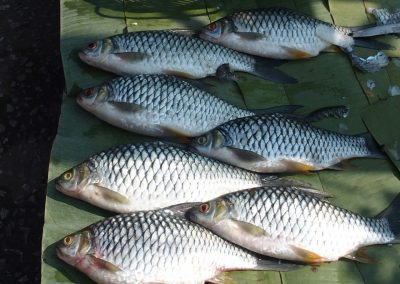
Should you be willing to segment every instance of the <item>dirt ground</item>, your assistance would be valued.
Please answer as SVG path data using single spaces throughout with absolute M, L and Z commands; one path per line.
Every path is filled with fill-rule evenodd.
M 64 83 L 59 47 L 59 1 L 41 0 L 0 0 L 0 283 L 40 283 L 40 253 L 45 195 L 49 157 L 52 143 L 56 133 Z

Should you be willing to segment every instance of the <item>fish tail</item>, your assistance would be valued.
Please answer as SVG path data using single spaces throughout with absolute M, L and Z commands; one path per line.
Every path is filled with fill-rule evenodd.
M 277 259 L 269 258 L 263 258 L 265 257 L 258 259 L 257 264 L 258 265 L 254 268 L 252 269 L 256 270 L 263 270 L 282 271 L 289 271 L 301 268 L 303 267 L 303 265 Z
M 394 49 L 394 47 L 392 45 L 388 44 L 369 38 L 354 38 L 354 45 L 360 47 L 361 47 L 378 50 L 387 50 Z
M 297 83 L 296 79 L 273 67 L 280 65 L 283 61 L 258 57 L 254 57 L 255 59 L 254 71 L 250 73 L 255 75 L 274 82 L 290 84 Z
M 400 243 L 400 192 L 393 200 L 390 204 L 384 211 L 377 215 L 378 218 L 386 218 L 389 224 L 390 229 L 395 236 L 395 239 L 390 243 Z
M 369 132 L 368 132 L 358 135 L 358 136 L 364 138 L 365 140 L 366 145 L 370 153 L 368 157 L 382 159 L 388 159 L 382 150 L 381 146 L 377 143 Z

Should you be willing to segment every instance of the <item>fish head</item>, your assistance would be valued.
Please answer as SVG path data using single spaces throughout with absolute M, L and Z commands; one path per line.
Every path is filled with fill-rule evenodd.
M 94 251 L 94 244 L 91 232 L 87 230 L 85 230 L 69 235 L 65 237 L 57 243 L 56 248 L 56 252 L 58 257 L 67 263 L 75 267 L 81 265 L 86 256 L 90 254 Z
M 56 186 L 56 189 L 65 194 L 74 197 L 79 198 L 85 188 L 90 184 L 91 178 L 93 174 L 87 162 L 85 162 L 65 172 L 58 177 L 55 182 Z
M 222 221 L 231 217 L 232 211 L 230 204 L 227 200 L 221 197 L 201 204 L 190 209 L 186 214 L 187 218 L 192 221 L 205 227 L 211 229 L 216 226 Z
M 105 86 L 88 88 L 82 91 L 77 97 L 77 102 L 80 106 L 89 111 L 96 108 L 106 102 L 108 97 L 108 89 L 106 85 L 103 85 Z
M 230 34 L 234 31 L 234 26 L 232 21 L 227 18 L 224 18 L 217 21 L 213 22 L 201 29 L 200 33 L 200 37 L 203 39 L 213 42 L 217 43 L 218 42 L 223 41 L 224 37 L 225 37 Z
M 105 39 L 103 40 L 95 41 L 90 43 L 78 53 L 78 55 L 82 61 L 90 65 L 101 68 L 106 68 L 108 64 L 107 63 L 112 56 L 115 49 L 113 42 L 109 39 Z
M 217 129 L 215 129 L 202 135 L 194 138 L 191 142 L 191 147 L 193 147 L 198 152 L 207 156 L 213 156 L 212 153 L 225 146 L 225 143 L 226 139 L 222 132 Z

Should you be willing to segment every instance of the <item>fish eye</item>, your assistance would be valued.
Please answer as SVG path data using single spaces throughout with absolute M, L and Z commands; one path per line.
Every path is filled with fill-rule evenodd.
M 206 136 L 201 136 L 197 138 L 196 141 L 199 145 L 203 145 L 207 143 L 207 139 L 208 140 Z
M 83 93 L 85 97 L 90 97 L 92 94 L 93 93 L 92 88 L 87 88 L 89 89 L 85 89 Z
M 71 236 L 66 236 L 63 240 L 64 245 L 67 246 L 71 245 L 73 241 L 73 237 Z
M 199 211 L 202 213 L 207 213 L 207 212 L 209 209 L 209 205 L 208 203 L 204 203 L 199 206 Z
M 215 22 L 208 25 L 208 29 L 211 31 L 215 31 L 217 27 L 216 23 Z
M 69 180 L 71 179 L 73 175 L 71 171 L 69 171 L 65 173 L 64 172 L 63 179 L 68 181 Z
M 96 42 L 93 42 L 89 43 L 87 47 L 90 49 L 95 49 L 97 47 L 97 43 Z

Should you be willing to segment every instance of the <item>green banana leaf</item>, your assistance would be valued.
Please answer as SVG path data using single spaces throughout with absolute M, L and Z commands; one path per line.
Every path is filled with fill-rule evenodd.
M 172 0 L 166 1 L 141 0 L 61 0 L 61 47 L 67 94 L 63 103 L 58 132 L 52 151 L 49 170 L 42 248 L 42 283 L 92 283 L 86 276 L 58 259 L 55 253 L 55 243 L 63 237 L 111 214 L 80 201 L 63 195 L 55 190 L 54 179 L 63 172 L 94 153 L 119 144 L 150 140 L 150 138 L 123 131 L 101 121 L 79 107 L 74 100 L 80 89 L 103 83 L 114 76 L 81 63 L 76 52 L 91 41 L 127 31 L 134 31 L 172 28 L 187 29 L 197 29 L 210 22 L 238 10 L 261 7 L 282 6 L 298 10 L 325 21 L 347 26 L 358 26 L 374 22 L 374 18 L 364 12 L 366 7 L 400 7 L 396 0 L 375 1 L 347 0 L 326 1 L 319 0 L 249 1 L 229 0 Z M 223 82 L 210 78 L 204 80 L 214 94 L 238 106 L 253 109 L 286 104 L 305 105 L 298 113 L 305 113 L 323 106 L 344 104 L 350 106 L 351 112 L 347 119 L 326 119 L 316 124 L 322 127 L 350 134 L 364 133 L 368 129 L 389 155 L 390 160 L 359 159 L 352 162 L 352 168 L 344 171 L 326 171 L 292 177 L 307 182 L 317 188 L 333 194 L 332 203 L 368 216 L 375 216 L 387 206 L 399 190 L 399 147 L 398 114 L 400 110 L 400 97 L 389 97 L 388 86 L 400 85 L 400 68 L 393 63 L 378 73 L 364 74 L 354 69 L 343 53 L 326 53 L 312 59 L 285 63 L 280 69 L 297 78 L 300 83 L 292 85 L 275 84 L 247 74 L 237 74 L 240 80 L 236 83 Z M 400 283 L 400 246 L 377 246 L 368 248 L 368 254 L 377 260 L 375 264 L 363 264 L 345 260 L 284 273 L 272 272 L 248 272 L 242 271 L 226 273 L 228 277 L 238 283 Z M 381 38 L 399 49 L 387 52 L 391 56 L 400 56 L 400 40 L 392 36 Z M 376 51 L 356 49 L 362 56 L 373 55 Z M 375 85 L 374 89 L 369 87 L 371 80 Z

